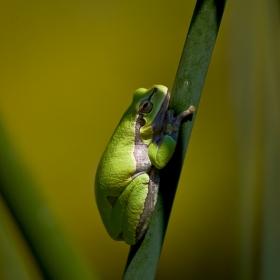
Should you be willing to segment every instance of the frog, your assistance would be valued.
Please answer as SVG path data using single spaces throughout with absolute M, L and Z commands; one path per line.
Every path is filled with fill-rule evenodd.
M 170 160 L 175 150 L 182 120 L 195 112 L 195 107 L 191 105 L 188 109 L 184 111 L 175 117 L 173 110 L 169 109 L 170 93 L 167 87 L 162 85 L 155 85 L 149 89 L 141 88 L 137 89 L 134 93 L 132 102 L 123 115 L 112 136 L 102 156 L 98 165 L 95 180 L 95 196 L 98 209 L 104 225 L 111 238 L 118 241 L 123 241 L 129 245 L 135 245 L 144 235 L 148 227 L 157 201 L 160 179 L 160 174 L 159 170 L 163 169 Z

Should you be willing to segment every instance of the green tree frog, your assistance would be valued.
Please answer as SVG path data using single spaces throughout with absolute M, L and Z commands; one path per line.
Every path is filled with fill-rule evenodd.
M 159 169 L 163 169 L 172 156 L 176 146 L 181 120 L 187 116 L 194 113 L 195 108 L 191 106 L 176 117 L 173 116 L 173 111 L 168 109 L 170 94 L 166 86 L 156 85 L 149 89 L 141 88 L 135 91 L 132 102 L 124 114 L 113 134 L 102 156 L 98 166 L 95 182 L 95 195 L 98 208 L 105 227 L 111 237 L 116 240 L 124 240 L 128 245 L 133 245 L 142 238 L 149 224 L 153 210 L 156 204 L 159 185 Z

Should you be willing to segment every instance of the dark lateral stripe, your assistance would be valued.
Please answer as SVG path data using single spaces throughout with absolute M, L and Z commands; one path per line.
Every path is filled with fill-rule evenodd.
M 136 231 L 136 240 L 138 241 L 143 235 L 149 223 L 154 207 L 156 203 L 159 186 L 159 171 L 154 167 L 153 166 L 149 175 L 150 176 L 150 180 L 148 186 L 148 191 L 146 199 L 144 204 L 144 208 L 142 213 L 140 216 L 138 224 Z
M 143 125 L 144 124 L 144 120 L 142 116 L 142 114 L 139 114 L 136 121 L 135 126 L 135 131 L 134 148 L 133 155 L 136 163 L 136 167 L 135 174 L 139 173 L 140 172 L 144 172 L 148 170 L 151 164 L 148 154 L 148 146 L 143 143 L 140 136 L 140 129 Z

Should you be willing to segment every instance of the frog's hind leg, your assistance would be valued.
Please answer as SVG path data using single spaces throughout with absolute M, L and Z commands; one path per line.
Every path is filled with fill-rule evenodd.
M 135 230 L 137 226 L 140 216 L 143 210 L 144 203 L 148 192 L 149 176 L 147 173 L 143 173 L 133 179 L 127 187 L 125 188 L 116 201 L 111 213 L 111 237 L 116 240 L 123 240 L 127 243 L 131 245 L 136 243 L 135 238 Z
M 159 186 L 159 171 L 154 167 L 153 166 L 149 174 L 150 178 L 148 186 L 148 193 L 144 203 L 144 210 L 141 215 L 138 224 L 136 231 L 136 241 L 140 240 L 144 234 L 149 224 L 152 215 L 151 215 L 154 209 L 155 205 L 157 201 L 157 198 Z
M 144 173 L 136 177 L 127 187 L 122 193 L 119 197 L 115 204 L 112 212 L 111 221 L 113 232 L 114 239 L 121 240 L 123 239 L 127 244 L 132 245 L 136 243 L 143 235 L 148 225 L 150 217 L 155 205 L 158 188 L 158 184 L 156 184 L 155 171 L 154 171 L 149 175 Z

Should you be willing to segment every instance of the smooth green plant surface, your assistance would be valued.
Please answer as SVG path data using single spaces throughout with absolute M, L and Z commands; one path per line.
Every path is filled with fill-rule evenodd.
M 226 1 L 204 0 L 206 1 L 197 1 L 178 69 L 173 88 L 171 97 L 170 106 L 177 114 L 186 109 L 190 105 L 194 105 L 197 109 L 199 102 L 214 46 L 225 6 Z M 187 148 L 195 116 L 195 115 L 182 125 L 182 132 L 179 136 L 177 148 L 173 157 L 170 162 L 161 174 L 161 179 L 159 195 L 158 199 L 148 231 L 143 239 L 135 245 L 131 247 L 124 275 L 124 279 L 154 279 L 167 225 L 171 210 L 180 174 Z

